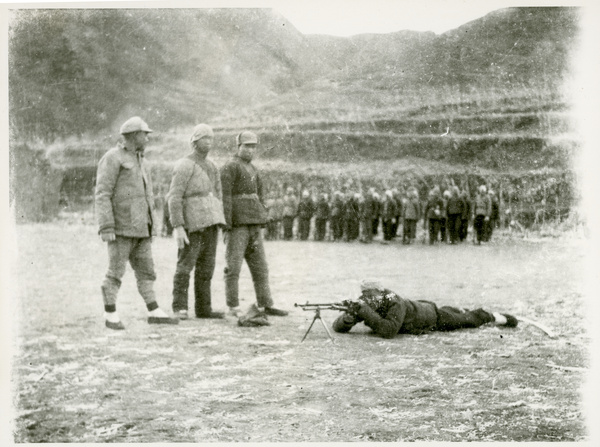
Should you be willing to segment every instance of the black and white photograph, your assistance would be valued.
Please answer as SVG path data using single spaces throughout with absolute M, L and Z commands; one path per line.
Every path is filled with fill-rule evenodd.
M 600 67 L 598 8 L 593 2 L 355 0 L 27 3 L 2 3 L 3 129 L 0 318 L 2 395 L 0 440 L 6 443 L 71 443 L 490 442 L 585 443 L 600 441 L 598 377 L 599 254 L 598 149 Z

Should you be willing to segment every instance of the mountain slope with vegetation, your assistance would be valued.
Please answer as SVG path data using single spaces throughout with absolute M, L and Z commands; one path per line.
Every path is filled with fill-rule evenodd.
M 344 176 L 355 182 L 353 188 L 375 177 L 387 185 L 410 183 L 427 175 L 478 175 L 478 179 L 521 176 L 533 171 L 547 172 L 547 178 L 567 177 L 580 143 L 571 126 L 569 91 L 564 88 L 570 75 L 571 55 L 578 44 L 578 8 L 541 8 L 501 9 L 443 34 L 407 31 L 378 35 L 360 35 L 347 38 L 301 34 L 282 16 L 271 9 L 180 9 L 17 10 L 10 22 L 9 57 L 11 152 L 38 144 L 52 166 L 64 173 L 63 189 L 91 192 L 98 158 L 117 141 L 119 125 L 131 115 L 142 115 L 156 131 L 147 157 L 166 184 L 173 161 L 188 150 L 187 138 L 194 123 L 209 122 L 216 130 L 214 158 L 222 161 L 230 154 L 233 138 L 242 127 L 256 130 L 262 137 L 261 161 L 268 165 L 275 183 L 286 178 L 318 178 L 325 183 L 334 175 L 336 185 L 345 184 Z M 566 186 L 561 200 L 573 201 L 572 185 Z M 13 179 L 28 177 L 12 175 L 14 190 L 22 189 Z

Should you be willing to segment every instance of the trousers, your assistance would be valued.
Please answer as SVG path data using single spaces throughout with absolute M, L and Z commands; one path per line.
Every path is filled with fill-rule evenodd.
M 229 233 L 229 237 L 226 248 L 225 287 L 227 306 L 232 307 L 239 307 L 239 277 L 243 261 L 246 261 L 252 277 L 258 307 L 272 307 L 273 303 L 268 280 L 268 267 L 262 237 L 262 228 L 257 225 L 234 226 Z
M 215 267 L 216 252 L 218 240 L 218 226 L 214 225 L 199 231 L 188 233 L 189 244 L 178 250 L 178 259 L 173 284 L 173 299 L 172 308 L 174 312 L 188 309 L 188 294 L 190 275 L 194 269 L 194 282 L 195 312 L 196 316 L 205 316 L 210 314 L 212 310 L 211 301 L 211 282 Z
M 103 296 L 104 305 L 116 305 L 117 296 L 126 268 L 128 261 L 134 271 L 136 279 L 138 291 L 144 300 L 146 304 L 151 303 L 156 301 L 153 285 L 156 278 L 151 248 L 152 238 L 135 238 L 125 237 L 117 235 L 114 241 L 107 242 L 109 262 L 108 269 L 101 287 Z

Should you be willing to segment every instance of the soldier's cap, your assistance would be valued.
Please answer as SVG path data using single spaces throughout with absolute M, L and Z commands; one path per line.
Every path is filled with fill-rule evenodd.
M 213 137 L 214 133 L 212 129 L 209 125 L 203 123 L 195 126 L 190 140 L 192 142 L 199 140 L 204 137 L 207 136 Z
M 141 118 L 136 116 L 130 118 L 121 126 L 120 130 L 120 134 L 124 135 L 130 133 L 140 131 L 146 132 L 148 133 L 153 132 L 149 127 L 147 123 Z
M 360 287 L 363 292 L 367 290 L 378 290 L 383 291 L 384 289 L 380 283 L 376 280 L 372 279 L 363 279 L 361 282 Z
M 237 146 L 239 146 L 245 144 L 258 144 L 258 138 L 256 134 L 252 132 L 248 131 L 242 131 L 236 138 L 236 142 Z

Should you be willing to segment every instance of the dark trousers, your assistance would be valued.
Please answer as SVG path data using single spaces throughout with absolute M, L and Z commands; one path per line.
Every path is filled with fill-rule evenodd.
M 267 229 L 265 237 L 265 239 L 270 240 L 275 240 L 279 239 L 279 235 L 280 221 L 278 220 L 270 220 L 267 224 Z
M 239 307 L 239 277 L 244 259 L 250 271 L 255 291 L 258 307 L 269 307 L 273 306 L 268 278 L 268 266 L 262 238 L 262 229 L 256 225 L 233 227 L 229 233 L 229 237 L 226 248 L 225 286 L 226 300 L 228 307 Z
M 448 229 L 449 233 L 450 241 L 453 245 L 459 241 L 459 237 L 461 218 L 461 214 L 448 214 Z
M 446 242 L 447 240 L 448 233 L 447 230 L 447 218 L 441 218 L 440 221 L 440 237 L 442 242 Z
M 461 242 L 467 239 L 468 231 L 469 220 L 467 219 L 461 219 L 460 223 L 459 238 Z
M 345 222 L 345 239 L 348 241 L 356 240 L 359 236 L 360 224 L 358 219 L 346 219 Z
M 178 259 L 173 284 L 173 299 L 172 308 L 174 312 L 188 309 L 188 291 L 191 270 L 194 270 L 194 280 L 195 312 L 196 316 L 207 316 L 212 312 L 211 303 L 211 282 L 215 267 L 215 262 L 218 239 L 218 228 L 215 224 L 200 231 L 188 233 L 189 244 L 184 245 L 184 248 L 178 250 Z
M 372 220 L 372 233 L 375 237 L 378 233 L 379 221 L 379 218 L 375 218 L 373 219 Z
M 475 228 L 477 242 L 479 243 L 485 239 L 485 226 L 486 224 L 484 215 L 477 215 L 474 220 L 474 230 Z
M 400 223 L 401 216 L 397 215 L 398 216 L 395 216 L 396 221 L 392 224 L 392 228 L 391 230 L 393 237 L 396 237 Z
M 491 240 L 496 221 L 492 219 L 489 219 L 485 224 L 484 237 L 484 241 L 488 242 L 489 241 Z
M 294 217 L 292 216 L 284 216 L 283 219 L 283 224 L 284 240 L 289 240 L 293 239 L 293 231 Z
M 299 218 L 299 226 L 298 230 L 299 234 L 301 240 L 307 240 L 309 236 L 310 232 L 310 222 L 311 224 L 310 218 L 301 218 L 303 217 Z
M 448 331 L 466 328 L 476 328 L 484 324 L 492 322 L 495 320 L 492 314 L 482 309 L 471 310 L 460 309 L 449 306 L 437 307 L 437 312 L 438 316 L 435 330 L 440 331 Z
M 403 242 L 406 243 L 410 243 L 414 241 L 416 237 L 416 230 L 417 220 L 413 219 L 405 219 L 404 221 L 403 234 Z
M 438 219 L 429 219 L 429 244 L 433 244 L 438 241 L 438 235 L 440 232 L 440 220 Z
M 315 240 L 319 241 L 323 241 L 325 239 L 327 227 L 327 219 L 324 219 L 320 218 L 315 220 Z
M 330 227 L 333 235 L 333 239 L 335 240 L 339 240 L 343 238 L 344 229 L 343 220 L 340 216 L 335 216 L 331 218 L 331 220 Z
M 388 241 L 392 240 L 394 235 L 393 231 L 394 227 L 393 220 L 389 219 L 384 219 L 382 222 L 384 241 Z

